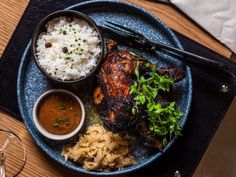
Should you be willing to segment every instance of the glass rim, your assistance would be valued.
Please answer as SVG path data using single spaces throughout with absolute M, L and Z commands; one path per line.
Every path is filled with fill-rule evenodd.
M 16 177 L 19 173 L 20 175 L 20 173 L 23 169 L 26 163 L 27 155 L 26 147 L 25 146 L 21 138 L 13 131 L 9 129 L 1 128 L 0 127 L 0 132 L 3 132 L 8 133 L 13 135 L 19 140 L 22 147 L 24 156 L 23 158 L 23 162 L 22 166 L 16 174 L 15 173 L 13 177 Z M 4 150 L 0 150 L 0 151 L 4 153 L 3 151 L 5 150 L 3 149 Z

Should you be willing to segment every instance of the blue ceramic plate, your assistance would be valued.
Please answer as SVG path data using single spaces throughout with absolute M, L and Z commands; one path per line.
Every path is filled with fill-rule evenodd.
M 39 71 L 32 59 L 30 49 L 31 42 L 29 42 L 22 57 L 18 75 L 17 89 L 18 101 L 22 117 L 27 128 L 38 146 L 50 157 L 64 166 L 78 172 L 89 174 L 106 176 L 104 175 L 116 175 L 131 172 L 147 165 L 160 157 L 175 142 L 176 138 L 172 139 L 165 148 L 163 153 L 158 152 L 148 156 L 144 156 L 145 152 L 145 148 L 140 146 L 135 149 L 134 155 L 140 161 L 136 164 L 122 169 L 109 172 L 104 172 L 88 171 L 84 169 L 79 165 L 70 161 L 67 162 L 60 156 L 63 144 L 57 144 L 54 142 L 47 141 L 37 130 L 33 123 L 32 114 L 33 105 L 38 97 L 47 90 L 54 88 L 63 87 L 63 86 L 54 85 Z M 90 16 L 97 23 L 101 25 L 107 20 L 115 22 L 129 27 L 138 31 L 154 41 L 159 41 L 174 47 L 182 48 L 181 44 L 171 30 L 158 19 L 145 10 L 132 4 L 116 1 L 110 1 L 106 0 L 101 1 L 95 0 L 97 1 L 89 1 L 72 6 L 67 9 L 77 10 Z M 192 85 L 191 72 L 188 66 L 184 66 L 186 77 L 175 85 L 174 99 L 180 107 L 181 110 L 184 114 L 181 124 L 183 127 L 187 119 L 191 104 L 192 92 Z M 129 49 L 141 55 L 152 62 L 162 66 L 168 65 L 181 66 L 181 62 L 161 52 L 152 53 L 152 54 L 136 50 L 121 44 L 119 46 L 120 49 Z M 86 104 L 87 108 L 89 108 L 90 104 L 89 98 L 91 94 L 81 92 L 81 89 L 75 86 L 66 88 L 72 91 L 80 96 Z

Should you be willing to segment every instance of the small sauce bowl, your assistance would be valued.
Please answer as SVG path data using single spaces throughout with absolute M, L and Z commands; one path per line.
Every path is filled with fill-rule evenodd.
M 37 100 L 34 105 L 33 112 L 33 121 L 36 127 L 41 134 L 47 138 L 53 140 L 66 140 L 71 138 L 78 133 L 81 129 L 84 123 L 85 117 L 85 109 L 83 104 L 79 97 L 69 91 L 62 89 L 54 89 L 46 92 L 41 95 Z

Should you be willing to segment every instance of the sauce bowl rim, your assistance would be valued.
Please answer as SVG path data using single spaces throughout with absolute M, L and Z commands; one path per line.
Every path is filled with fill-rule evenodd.
M 56 140 L 58 141 L 62 140 L 66 140 L 73 137 L 74 136 L 80 131 L 84 124 L 85 118 L 85 110 L 84 105 L 79 97 L 70 91 L 63 89 L 52 89 L 45 92 L 38 97 L 34 105 L 33 110 L 33 120 L 34 124 L 39 132 L 45 137 L 52 140 Z M 54 93 L 64 93 L 69 95 L 76 99 L 79 104 L 81 108 L 81 118 L 80 122 L 76 128 L 74 130 L 67 134 L 59 135 L 48 132 L 41 124 L 38 119 L 38 110 L 40 103 L 49 95 Z

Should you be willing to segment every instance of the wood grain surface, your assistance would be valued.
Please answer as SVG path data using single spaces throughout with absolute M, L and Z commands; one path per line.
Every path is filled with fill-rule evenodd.
M 29 0 L 0 0 L 0 42 L 0 56 L 1 56 L 11 36 L 14 31 L 17 24 L 27 5 Z
M 61 177 L 65 176 L 69 177 L 84 176 L 86 175 L 77 174 L 77 175 L 65 169 L 58 165 L 41 152 L 35 144 L 22 122 L 17 121 L 12 117 L 3 112 L 0 112 L 0 128 L 4 127 L 14 131 L 21 137 L 26 147 L 28 155 L 27 160 L 25 167 L 18 177 Z M 210 36 L 182 14 L 175 9 L 165 4 L 160 4 L 149 1 L 139 0 L 126 0 L 141 6 L 145 8 L 151 12 L 156 15 L 169 26 L 173 29 L 212 49 L 226 57 L 230 57 L 232 53 L 225 47 Z M 19 20 L 27 5 L 29 0 L 1 0 L 0 3 L 0 56 L 1 56 Z

